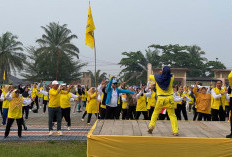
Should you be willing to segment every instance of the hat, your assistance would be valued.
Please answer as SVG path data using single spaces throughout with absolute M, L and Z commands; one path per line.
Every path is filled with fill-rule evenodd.
M 58 81 L 54 80 L 52 83 L 52 85 L 58 85 L 59 84 Z
M 60 84 L 63 86 L 64 86 L 68 85 L 65 83 Z
M 117 80 L 113 80 L 112 83 L 112 84 L 116 84 L 117 82 Z

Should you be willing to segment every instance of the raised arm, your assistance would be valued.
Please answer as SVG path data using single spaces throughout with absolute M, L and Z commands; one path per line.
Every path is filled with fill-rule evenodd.
M 229 84 L 232 89 L 232 70 L 228 76 Z

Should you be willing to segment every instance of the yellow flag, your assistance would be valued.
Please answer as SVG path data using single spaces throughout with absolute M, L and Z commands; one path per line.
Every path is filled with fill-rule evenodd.
M 89 3 L 88 16 L 86 30 L 86 34 L 85 43 L 86 45 L 93 49 L 95 45 L 94 39 L 94 35 L 93 33 L 95 32 L 93 32 L 95 29 L 95 27 L 91 11 L 91 7 Z
M 5 79 L 5 72 L 4 70 L 3 79 L 4 81 Z

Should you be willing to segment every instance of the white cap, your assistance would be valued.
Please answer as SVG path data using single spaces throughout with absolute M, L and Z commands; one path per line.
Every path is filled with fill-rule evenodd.
M 58 81 L 54 80 L 52 83 L 52 85 L 58 85 L 59 84 Z
M 64 86 L 68 85 L 65 83 L 60 84 L 63 86 Z

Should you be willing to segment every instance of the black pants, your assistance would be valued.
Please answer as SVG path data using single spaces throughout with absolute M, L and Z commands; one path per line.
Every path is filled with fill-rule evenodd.
M 188 120 L 186 108 L 186 105 L 182 104 L 177 104 L 177 109 L 175 111 L 177 118 L 177 120 L 181 120 L 182 119 L 181 117 L 181 113 L 182 111 L 185 120 Z
M 8 118 L 5 132 L 5 137 L 7 137 L 9 135 L 10 131 L 10 129 L 15 119 L 9 118 Z M 20 119 L 16 119 L 17 124 L 18 128 L 18 136 L 21 137 L 22 133 L 22 127 L 23 119 L 22 118 Z
M 168 121 L 169 119 L 170 121 L 170 119 L 167 112 L 165 113 L 167 114 L 159 114 L 159 120 L 165 120 L 166 117 Z
M 53 123 L 55 119 L 57 122 L 57 131 L 60 131 L 61 129 L 61 115 L 62 117 L 61 112 L 61 108 L 59 107 L 52 108 L 50 106 L 48 109 L 48 119 L 49 131 L 53 130 Z
M 136 111 L 136 118 L 134 119 L 138 120 L 141 114 L 142 113 L 144 117 L 144 120 L 148 120 L 148 112 L 146 111 Z
M 106 119 L 116 119 L 117 115 L 117 111 L 119 111 L 117 109 L 119 108 L 115 107 L 106 106 Z
M 37 95 L 35 99 L 31 104 L 31 109 L 33 109 L 32 111 L 35 113 L 38 113 L 39 108 L 38 97 Z M 33 108 L 34 104 L 36 104 L 36 109 L 34 109 Z
M 136 113 L 136 106 L 129 106 L 128 113 L 129 119 L 131 120 L 135 119 Z
M 149 117 L 148 115 L 149 119 L 150 121 L 155 107 L 152 107 L 151 105 L 149 112 Z
M 3 113 L 2 106 L 3 102 L 0 101 L 0 109 L 1 115 L 3 118 Z
M 198 116 L 198 121 L 202 121 L 202 118 L 204 118 L 204 121 L 211 121 L 211 115 L 210 114 L 200 113 L 199 111 Z
M 87 123 L 90 123 L 92 115 L 92 113 L 88 113 L 88 116 Z M 96 118 L 98 116 L 96 112 L 95 114 Z
M 106 113 L 106 109 L 105 108 L 101 108 L 100 106 L 100 119 L 105 119 Z
M 115 108 L 117 108 L 116 111 L 115 119 L 120 119 L 120 115 L 122 110 L 122 105 L 121 104 L 117 104 L 119 105 Z
M 71 125 L 71 121 L 70 114 L 71 108 L 69 107 L 67 108 L 61 108 L 62 120 L 64 118 L 67 123 L 67 126 L 70 127 Z
M 23 106 L 22 108 L 23 112 L 23 116 L 25 113 L 25 119 L 28 119 L 29 111 L 29 107 L 27 106 Z
M 43 100 L 44 107 L 43 108 L 43 113 L 47 112 L 46 111 L 47 106 L 48 102 L 48 100 Z
M 85 111 L 82 117 L 83 120 L 87 114 L 87 111 Z
M 230 106 L 225 106 L 225 113 L 227 118 L 229 118 L 230 108 Z
M 225 110 L 224 112 L 222 105 L 221 107 L 220 105 L 219 110 L 215 109 L 211 109 L 212 121 L 225 121 Z
M 196 107 L 195 109 L 195 105 L 192 107 L 193 111 L 193 115 L 194 115 L 193 120 L 194 122 L 197 118 L 198 114 Z
M 127 120 L 129 119 L 128 110 L 129 109 L 122 109 L 122 120 L 128 119 Z

